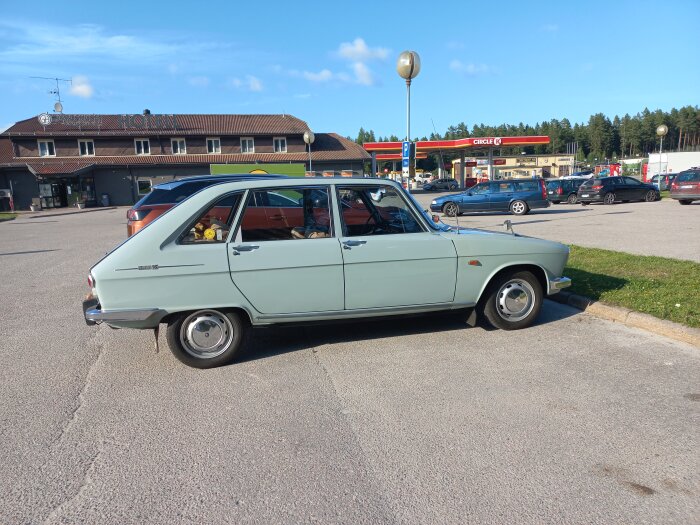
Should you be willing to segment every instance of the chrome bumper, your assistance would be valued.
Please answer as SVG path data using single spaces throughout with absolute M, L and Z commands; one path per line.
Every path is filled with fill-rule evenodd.
M 549 281 L 549 295 L 557 293 L 561 290 L 565 288 L 570 287 L 572 283 L 571 279 L 566 277 L 560 277 L 562 278 L 553 279 Z
M 117 327 L 149 328 L 157 326 L 161 319 L 167 315 L 166 311 L 154 308 L 144 309 L 132 309 L 105 311 L 101 309 L 99 303 L 94 299 L 84 301 L 83 307 L 85 320 L 88 325 L 93 325 L 103 323 Z

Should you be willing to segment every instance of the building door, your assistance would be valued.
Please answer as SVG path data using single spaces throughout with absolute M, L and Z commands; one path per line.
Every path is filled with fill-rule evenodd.
M 39 192 L 42 208 L 57 208 L 66 206 L 66 187 L 64 183 L 60 182 L 54 182 L 46 183 L 39 183 Z

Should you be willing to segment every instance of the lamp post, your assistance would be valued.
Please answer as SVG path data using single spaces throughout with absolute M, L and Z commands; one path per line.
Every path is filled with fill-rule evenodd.
M 662 181 L 661 172 L 661 157 L 663 144 L 663 140 L 664 136 L 668 133 L 668 127 L 663 124 L 656 127 L 656 133 L 660 138 L 659 162 L 658 179 L 658 184 L 659 194 L 661 191 L 661 179 Z
M 414 51 L 404 51 L 399 55 L 396 68 L 399 75 L 400 76 L 405 79 L 407 91 L 407 126 L 406 141 L 411 141 L 410 128 L 410 88 L 412 79 L 416 77 L 420 71 L 421 64 L 419 55 Z M 410 191 L 410 170 L 409 172 L 409 178 L 407 181 L 407 191 Z
M 303 135 L 303 139 L 306 144 L 308 145 L 309 161 L 309 172 L 312 172 L 311 148 L 311 144 L 315 141 L 315 136 L 313 132 L 309 131 L 305 131 Z

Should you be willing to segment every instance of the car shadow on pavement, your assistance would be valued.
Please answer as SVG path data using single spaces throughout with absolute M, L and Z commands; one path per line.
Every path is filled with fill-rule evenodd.
M 255 328 L 247 343 L 241 350 L 236 362 L 244 362 L 257 360 L 302 350 L 317 349 L 327 344 L 344 343 L 428 334 L 436 334 L 464 330 L 497 331 L 483 322 L 472 328 L 466 324 L 468 311 L 442 312 L 411 316 L 399 316 L 377 319 L 359 319 L 341 322 L 326 322 L 315 325 L 279 326 L 260 328 Z M 580 313 L 572 308 L 547 301 L 534 325 L 537 326 L 562 320 Z

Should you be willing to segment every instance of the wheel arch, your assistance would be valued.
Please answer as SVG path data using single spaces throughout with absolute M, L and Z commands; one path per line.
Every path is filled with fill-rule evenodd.
M 485 297 L 485 293 L 496 279 L 506 273 L 514 273 L 520 271 L 528 271 L 536 277 L 541 286 L 545 296 L 547 295 L 549 291 L 547 273 L 543 267 L 533 263 L 515 263 L 502 266 L 495 270 L 486 280 L 479 293 L 477 303 L 481 303 Z
M 225 307 L 197 308 L 174 311 L 169 313 L 160 320 L 160 323 L 170 324 L 170 322 L 183 314 L 187 314 L 195 312 L 199 310 L 207 309 L 218 310 L 225 313 L 234 312 L 239 314 L 243 322 L 250 326 L 252 325 L 252 317 L 250 313 L 246 308 L 240 307 L 233 307 L 227 306 Z

